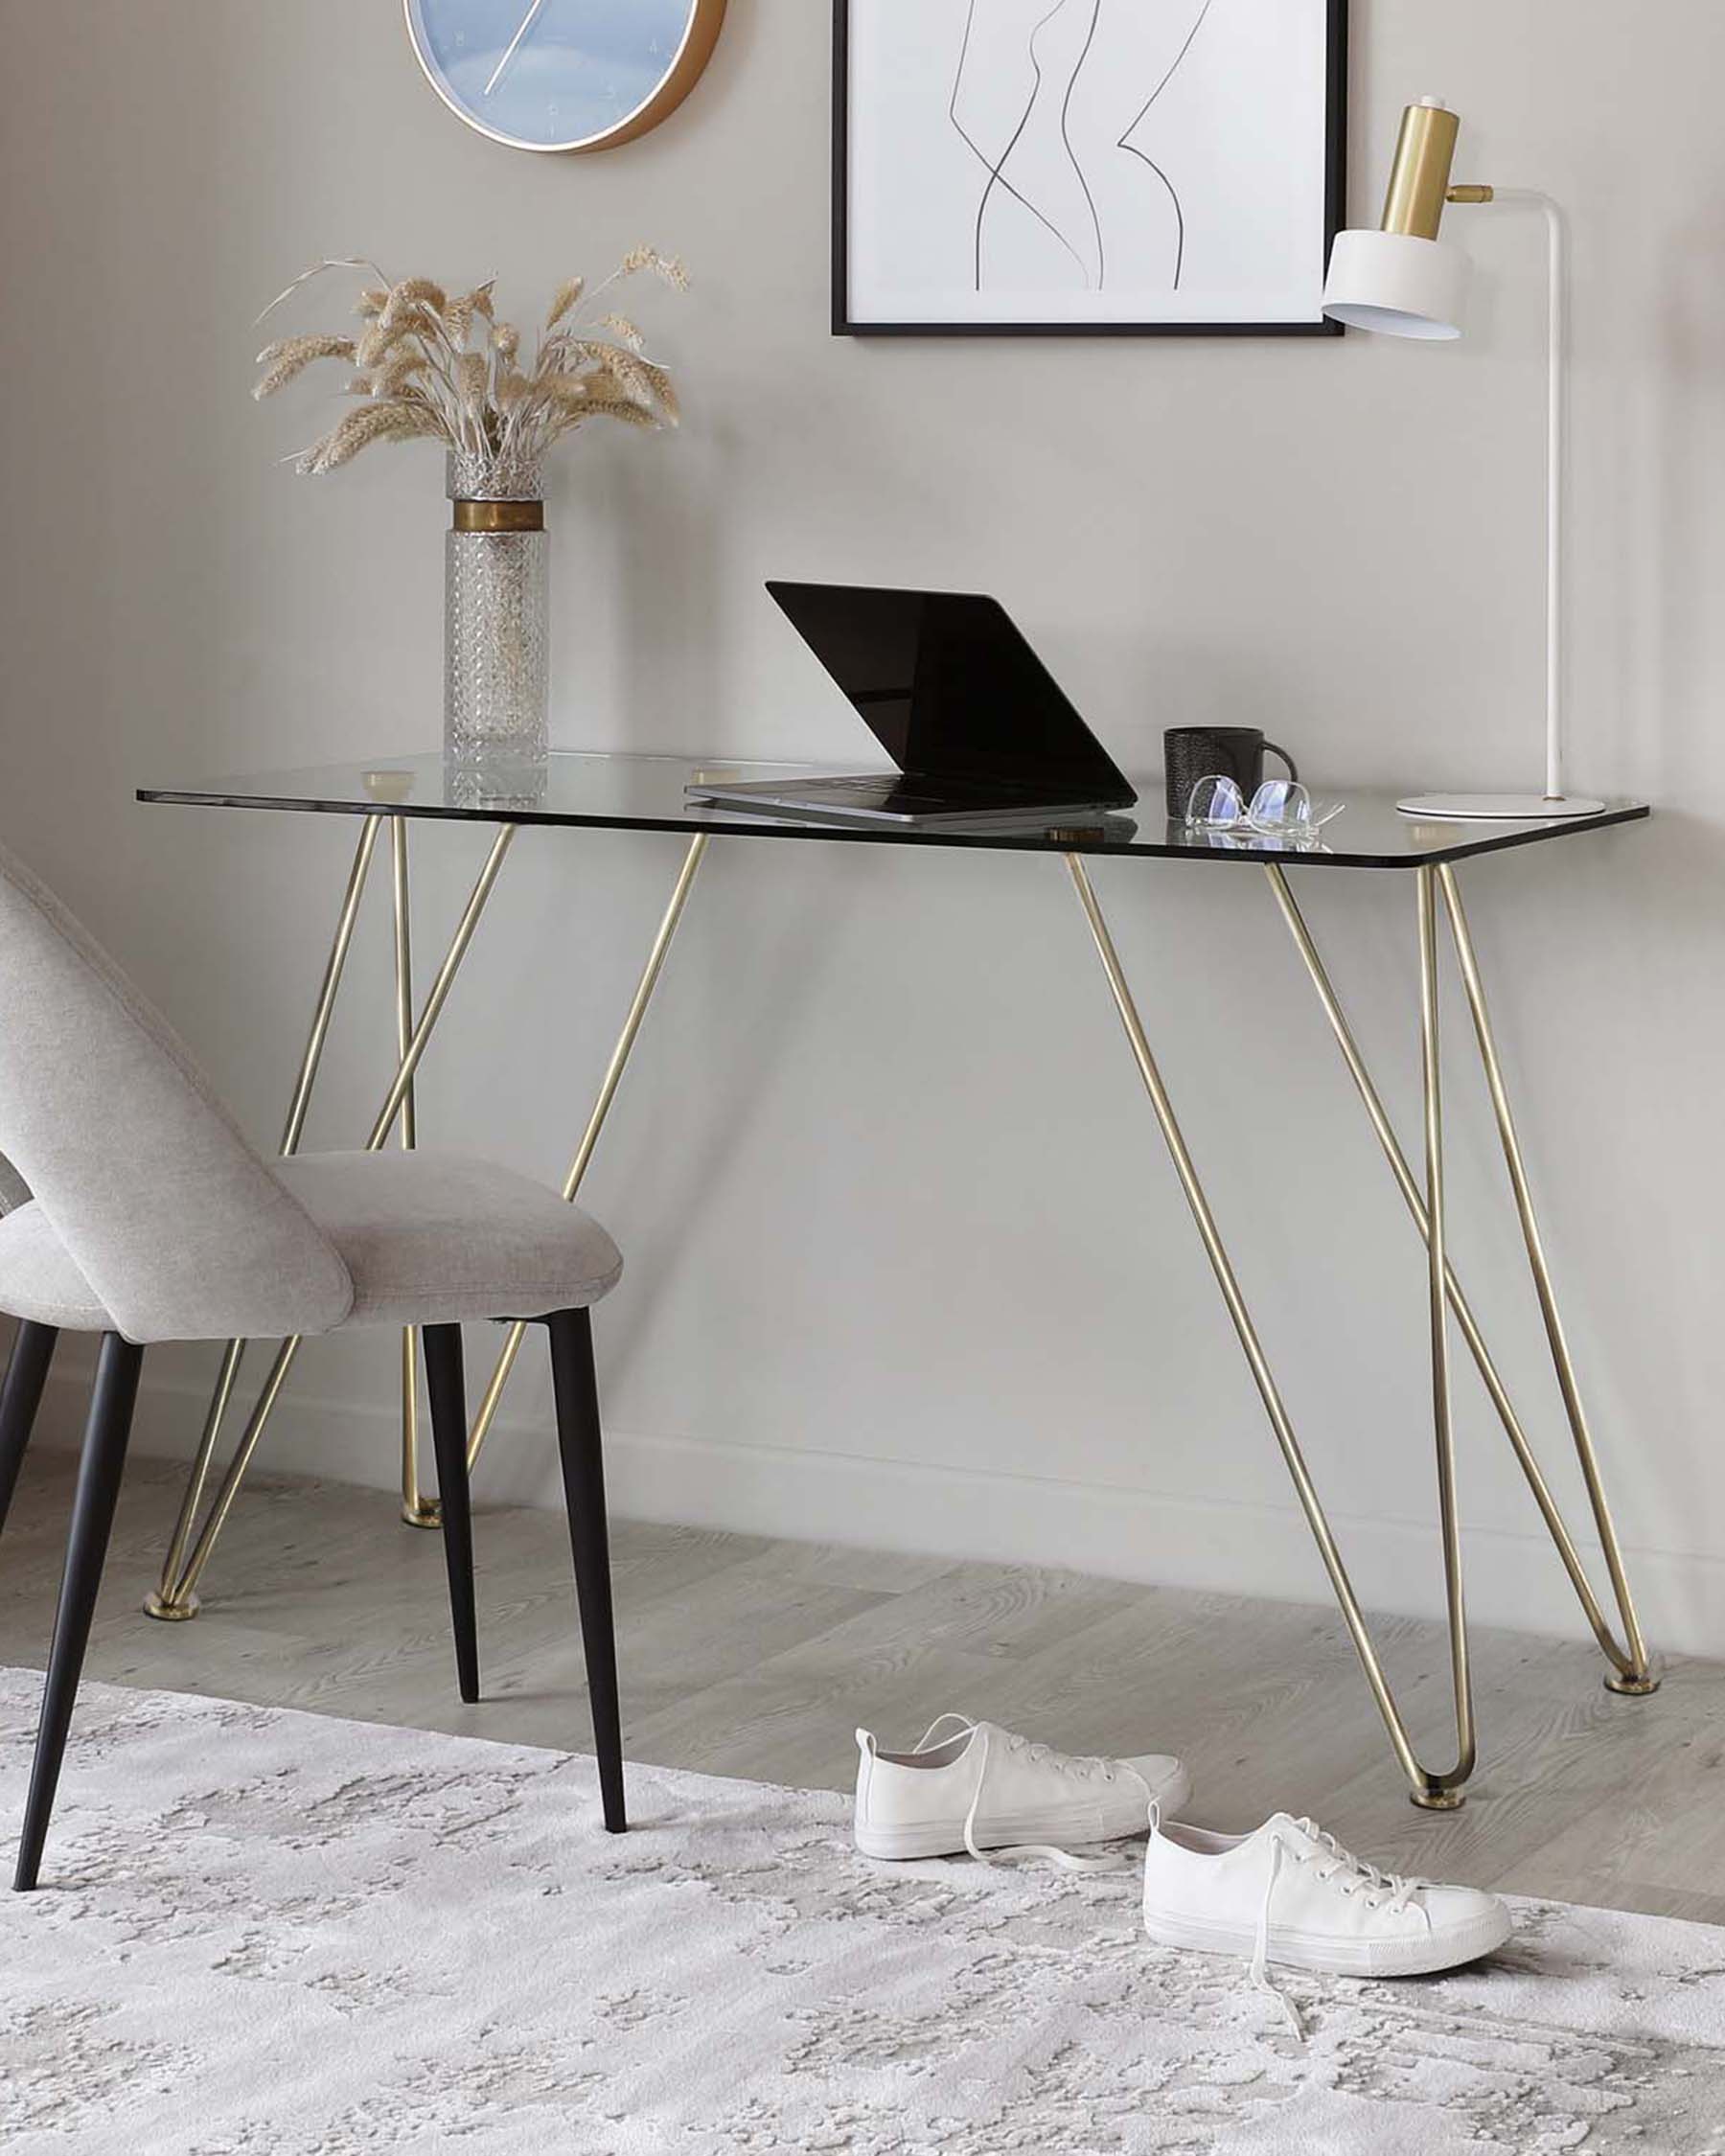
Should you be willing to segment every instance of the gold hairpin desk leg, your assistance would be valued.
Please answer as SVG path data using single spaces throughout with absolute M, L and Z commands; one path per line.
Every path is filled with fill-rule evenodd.
M 298 1149 L 382 820 L 374 814 L 363 821 L 281 1141 L 281 1156 L 292 1156 Z M 242 1364 L 245 1342 L 235 1339 L 227 1343 L 157 1588 L 146 1597 L 144 1612 L 161 1621 L 181 1621 L 196 1616 L 196 1596 L 175 1587 Z
M 404 1327 L 401 1339 L 402 1466 L 402 1515 L 406 1525 L 433 1530 L 442 1525 L 437 1500 L 426 1498 L 421 1489 L 418 1400 L 418 1328 Z M 391 826 L 397 1047 L 398 1065 L 406 1058 L 413 1037 L 411 916 L 408 876 L 408 820 L 398 816 Z M 416 1089 L 410 1085 L 402 1099 L 400 1125 L 401 1145 L 410 1151 L 417 1145 Z
M 573 1203 L 580 1189 L 664 965 L 708 843 L 708 833 L 701 832 L 692 838 L 587 1122 L 562 1188 L 564 1203 Z M 468 1440 L 470 1467 L 476 1461 L 490 1431 L 524 1338 L 527 1325 L 518 1321 L 510 1326 Z
M 1452 1590 L 1452 1658 L 1458 1683 L 1456 1711 L 1461 1755 L 1448 1775 L 1432 1775 L 1420 1762 L 1406 1728 L 1183 1134 L 1081 855 L 1069 853 L 1066 860 L 1132 1052 L 1210 1264 L 1376 1705 L 1414 1802 L 1437 1808 L 1454 1808 L 1461 1802 L 1460 1785 L 1471 1769 L 1471 1702 L 1466 1693 L 1466 1644 L 1455 1645 L 1454 1628 L 1460 1618 L 1459 1566 L 1445 1573 Z M 1440 1115 L 1429 1094 L 1437 1071 L 1435 1028 L 1426 1058 L 1428 1131 L 1438 1144 L 1434 1182 L 1441 1199 Z M 1434 1392 L 1447 1409 L 1447 1359 L 1434 1331 Z M 1454 1477 L 1445 1468 L 1445 1449 L 1440 1441 L 1439 1505 L 1454 1506 Z M 1445 1522 L 1445 1553 L 1458 1547 L 1453 1519 Z M 1422 1000 L 1422 1013 L 1435 1007 L 1435 986 Z M 1439 1284 L 1445 1279 L 1438 1238 L 1439 1263 L 1433 1268 Z M 1429 917 L 1429 887 L 1421 905 Z M 1430 940 L 1421 935 L 1422 962 Z
M 1643 1635 L 1534 1212 L 1525 1164 L 1498 1053 L 1481 975 L 1453 868 L 1446 862 L 1437 870 L 1493 1108 L 1556 1378 L 1627 1642 L 1627 1656 L 1619 1654 L 1608 1638 L 1602 1641 L 1614 1665 L 1604 1680 L 1607 1689 L 1629 1696 L 1645 1696 L 1659 1689 L 1660 1678 L 1650 1660 Z
M 1659 1680 L 1650 1667 L 1625 1580 L 1619 1595 L 1629 1645 L 1620 1644 L 1596 1595 L 1580 1555 L 1487 1347 L 1482 1330 L 1452 1266 L 1444 1267 L 1450 1306 L 1595 1638 L 1612 1668 L 1604 1682 L 1614 1690 L 1640 1697 L 1658 1688 Z M 1425 1204 L 1304 917 L 1290 888 L 1283 867 L 1266 862 L 1266 876 L 1309 975 L 1399 1190 L 1422 1237 L 1428 1233 Z M 1603 1491 L 1577 1397 L 1572 1427 L 1580 1422 L 1583 1471 L 1591 1491 Z M 1470 941 L 1460 949 L 1463 982 L 1479 992 L 1479 1010 L 1485 1009 Z M 1615 1587 L 1623 1575 L 1608 1508 L 1602 1536 Z M 1447 907 L 1454 878 L 1446 867 L 1438 874 Z M 1496 1065 L 1495 1046 L 1489 1051 L 1488 1075 Z M 1509 1118 L 1506 1096 L 1502 1115 Z
M 368 1136 L 365 1151 L 378 1151 L 385 1144 L 413 1085 L 414 1079 L 518 827 L 507 824 L 500 826 L 454 931 L 383 1104 Z M 182 1614 L 195 1613 L 195 1593 L 302 1342 L 294 1336 L 282 1342 L 196 1542 L 164 1599 L 174 1604 L 191 1604 Z
M 1448 1352 L 1448 1287 L 1435 880 L 1431 867 L 1422 865 L 1415 873 L 1420 990 L 1421 1049 L 1431 1373 L 1440 1525 L 1458 1746 L 1457 1765 L 1443 1775 L 1426 1774 L 1424 1785 L 1412 1792 L 1414 1803 L 1428 1809 L 1455 1809 L 1462 1802 L 1461 1790 L 1474 1769 L 1477 1750 L 1464 1600 Z

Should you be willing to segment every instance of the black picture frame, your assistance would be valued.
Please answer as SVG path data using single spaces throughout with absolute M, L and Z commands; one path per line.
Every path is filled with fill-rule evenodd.
M 831 330 L 835 336 L 902 338 L 911 337 L 1342 336 L 1346 326 L 1325 316 L 1312 322 L 979 322 L 958 323 L 857 321 L 850 314 L 849 241 L 849 166 L 851 0 L 834 0 L 833 57 Z M 1327 0 L 1325 84 L 1326 105 L 1324 241 L 1325 261 L 1345 217 L 1346 189 L 1348 48 L 1348 0 Z

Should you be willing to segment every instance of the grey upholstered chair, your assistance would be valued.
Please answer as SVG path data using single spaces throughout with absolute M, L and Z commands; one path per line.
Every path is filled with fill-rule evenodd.
M 250 1148 L 176 1038 L 77 923 L 26 869 L 0 849 L 0 1144 L 11 1163 L 0 1220 L 0 1309 L 21 1321 L 0 1400 L 0 1527 L 4 1523 L 59 1331 L 102 1335 L 14 1883 L 35 1885 L 110 1531 L 145 1346 L 160 1342 L 319 1334 L 361 1324 L 423 1326 L 461 1697 L 476 1700 L 478 1684 L 460 1322 L 472 1319 L 539 1319 L 546 1323 L 606 1826 L 622 1832 L 625 1814 L 600 1434 L 588 1310 L 619 1278 L 620 1254 L 601 1226 L 531 1180 L 469 1158 L 415 1151 L 313 1155 L 267 1163 Z

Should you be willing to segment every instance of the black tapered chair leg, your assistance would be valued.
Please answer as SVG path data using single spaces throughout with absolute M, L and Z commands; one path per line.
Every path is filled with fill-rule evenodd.
M 459 1689 L 464 1703 L 479 1700 L 479 1683 L 462 1335 L 458 1323 L 423 1326 L 422 1339 L 428 1391 Z
M 58 1328 L 21 1320 L 0 1394 L 0 1529 L 4 1528 L 58 1338 Z
M 111 1530 L 136 1397 L 144 1351 L 114 1333 L 104 1337 L 91 1399 L 14 1878 L 15 1890 L 28 1891 L 35 1887 Z
M 627 1823 L 600 1422 L 589 1312 L 583 1309 L 555 1314 L 545 1320 L 549 1335 L 560 1447 L 606 1828 L 612 1833 L 625 1832 Z

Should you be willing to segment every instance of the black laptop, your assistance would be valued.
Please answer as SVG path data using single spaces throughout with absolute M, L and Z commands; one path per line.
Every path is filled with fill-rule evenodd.
M 988 596 L 771 582 L 766 587 L 828 671 L 897 768 L 891 772 L 731 783 L 692 782 L 688 797 L 772 814 L 939 828 L 1009 823 L 1033 826 L 1131 807 L 1137 795 L 1000 605 Z

